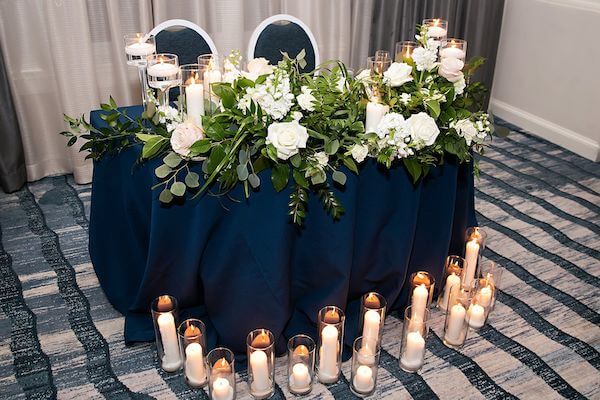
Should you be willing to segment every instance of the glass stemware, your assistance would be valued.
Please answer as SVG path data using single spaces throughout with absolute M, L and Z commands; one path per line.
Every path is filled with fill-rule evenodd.
M 173 54 L 163 53 L 148 56 L 147 61 L 147 68 L 148 82 L 149 86 L 160 91 L 159 100 L 159 104 L 162 106 L 168 106 L 169 102 L 169 89 L 181 84 L 181 72 L 179 67 L 178 56 Z
M 136 33 L 132 34 L 128 34 L 124 36 L 125 51 L 127 58 L 127 65 L 137 67 L 142 93 L 142 100 L 144 107 L 148 100 L 148 86 L 146 73 L 147 61 L 148 56 L 155 54 L 156 50 L 155 39 L 153 36 L 148 36 L 142 33 Z

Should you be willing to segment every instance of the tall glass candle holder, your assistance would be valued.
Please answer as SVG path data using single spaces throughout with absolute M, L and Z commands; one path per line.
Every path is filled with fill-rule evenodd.
M 187 319 L 181 323 L 178 329 L 179 337 L 179 341 L 181 348 L 181 354 L 183 355 L 184 371 L 186 382 L 189 386 L 196 388 L 206 385 L 208 378 L 206 362 L 206 329 L 204 323 L 198 319 Z
M 422 25 L 427 26 L 428 30 L 427 31 L 428 37 L 443 43 L 447 37 L 448 25 L 448 21 L 438 18 L 434 18 L 430 19 L 424 19 Z
M 186 118 L 197 126 L 202 128 L 202 117 L 205 113 L 204 94 L 204 89 L 202 75 L 200 71 L 199 64 L 187 64 L 180 67 L 181 72 L 182 84 L 180 91 L 182 98 L 179 106 L 182 113 Z
M 211 400 L 234 400 L 236 396 L 235 360 L 234 353 L 226 348 L 220 347 L 212 350 L 208 353 L 207 358 L 209 377 L 209 393 Z
M 402 41 L 396 43 L 395 48 L 395 62 L 404 62 L 408 60 L 412 60 L 412 54 L 414 49 L 418 47 L 417 43 L 413 41 Z
M 326 306 L 319 311 L 318 316 L 318 354 L 318 378 L 321 383 L 326 384 L 331 384 L 338 381 L 341 370 L 341 354 L 343 342 L 345 315 L 341 309 L 335 306 Z
M 160 54 L 150 55 L 147 59 L 147 67 L 148 83 L 150 87 L 159 90 L 159 102 L 161 106 L 168 106 L 169 102 L 169 89 L 181 84 L 181 74 L 179 66 L 178 56 L 174 54 L 162 53 Z
M 177 313 L 177 301 L 173 296 L 165 295 L 161 295 L 152 302 L 151 307 L 151 312 L 154 326 L 158 357 L 162 369 L 167 372 L 174 372 L 180 369 L 182 365 L 182 360 L 176 327 Z
M 222 81 L 223 77 L 223 65 L 224 63 L 222 57 L 216 54 L 205 54 L 198 57 L 198 63 L 202 74 L 202 78 L 204 86 L 204 96 L 206 103 L 207 110 L 212 113 L 216 111 L 219 100 L 211 86 Z
M 465 289 L 460 285 L 455 285 L 459 287 L 458 291 L 455 289 L 451 289 L 451 292 L 458 292 L 458 294 L 449 296 L 448 309 L 445 320 L 444 329 L 444 337 L 443 341 L 446 346 L 457 349 L 461 348 L 466 340 L 469 327 L 469 317 L 467 310 L 470 305 L 473 294 L 471 290 Z
M 248 379 L 251 395 L 257 399 L 265 399 L 270 397 L 274 392 L 274 370 L 275 366 L 274 345 L 275 342 L 273 334 L 267 329 L 257 329 L 250 332 L 247 336 Z
M 497 293 L 500 288 L 502 276 L 504 269 L 502 266 L 492 261 L 487 261 L 481 265 L 480 271 L 480 275 L 485 281 L 485 286 L 489 286 L 493 289 L 493 293 L 492 298 L 490 309 L 492 310 L 494 309 L 497 295 Z
M 145 37 L 147 36 L 142 33 L 136 33 L 132 34 L 128 34 L 124 36 L 125 51 L 127 58 L 127 65 L 137 67 L 142 93 L 142 97 L 143 105 L 145 106 L 148 100 L 148 85 L 146 73 L 147 61 L 147 56 L 155 54 L 156 50 L 155 40 L 154 36 Z
M 359 320 L 359 334 L 363 336 L 363 343 L 367 346 L 374 348 L 379 346 L 382 335 L 386 312 L 387 303 L 385 298 L 381 295 L 375 292 L 370 292 L 362 296 L 361 301 L 361 312 Z
M 465 252 L 465 264 L 463 269 L 462 282 L 463 288 L 468 289 L 470 288 L 473 280 L 479 276 L 478 271 L 478 267 L 481 255 L 484 249 L 487 236 L 486 232 L 482 229 L 478 227 L 469 227 L 466 231 L 465 241 L 466 239 Z
M 432 275 L 424 271 L 419 271 L 411 274 L 409 281 L 411 286 L 411 303 L 413 315 L 415 317 L 422 316 L 424 319 L 425 310 L 430 306 L 433 296 L 435 281 Z
M 373 56 L 367 58 L 367 69 L 371 70 L 371 75 L 377 75 L 381 77 L 386 70 L 390 67 L 391 63 L 391 59 L 388 57 L 382 57 L 378 58 Z
M 473 280 L 471 289 L 472 295 L 471 302 L 467 311 L 470 328 L 476 331 L 483 327 L 487 321 L 491 308 L 494 291 L 493 286 L 487 281 L 482 278 Z
M 446 259 L 442 282 L 444 286 L 439 294 L 437 306 L 441 310 L 445 312 L 447 309 L 448 301 L 451 289 L 458 290 L 461 282 L 464 265 L 465 260 L 461 257 L 452 255 L 447 257 Z
M 453 58 L 465 61 L 467 48 L 467 41 L 461 39 L 449 38 L 442 46 L 439 53 L 441 59 L 449 58 Z
M 351 390 L 356 394 L 362 397 L 371 395 L 375 391 L 380 353 L 379 347 L 372 349 L 367 346 L 363 341 L 363 337 L 357 337 L 353 344 L 353 350 L 351 374 Z M 368 353 L 364 352 L 367 348 Z
M 296 335 L 289 339 L 288 344 L 288 387 L 290 392 L 297 395 L 305 395 L 311 392 L 313 386 L 316 345 L 312 338 L 306 335 Z
M 407 372 L 412 373 L 416 372 L 424 365 L 425 351 L 425 341 L 427 337 L 429 328 L 429 310 L 426 310 L 424 319 L 419 316 L 413 316 L 412 310 L 412 306 L 408 306 L 405 311 L 399 361 L 401 369 Z

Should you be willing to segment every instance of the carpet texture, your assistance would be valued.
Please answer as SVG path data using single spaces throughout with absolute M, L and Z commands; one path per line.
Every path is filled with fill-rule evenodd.
M 476 206 L 480 225 L 488 232 L 488 246 L 483 256 L 506 267 L 498 303 L 487 327 L 470 335 L 464 348 L 457 352 L 442 344 L 443 315 L 435 310 L 423 369 L 417 374 L 404 373 L 397 364 L 402 323 L 396 313 L 386 319 L 376 397 L 383 399 L 487 398 L 600 399 L 600 166 L 511 126 L 513 132 L 508 139 L 496 139 L 480 163 L 482 174 L 476 185 Z M 0 195 L 0 398 L 16 399 L 133 398 L 180 399 L 209 398 L 204 391 L 188 389 L 181 374 L 167 374 L 158 369 L 154 344 L 123 345 L 123 317 L 110 306 L 97 282 L 87 251 L 90 186 L 75 185 L 70 176 L 58 176 L 32 183 L 17 193 Z M 308 399 L 355 399 L 348 386 L 350 362 L 343 366 L 345 378 L 328 388 L 317 383 Z M 292 398 L 286 387 L 286 360 L 277 359 L 277 389 L 274 399 Z M 243 372 L 238 376 L 238 399 L 250 399 Z

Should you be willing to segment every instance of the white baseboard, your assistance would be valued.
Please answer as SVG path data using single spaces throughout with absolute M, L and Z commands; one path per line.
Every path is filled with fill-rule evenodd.
M 502 101 L 492 98 L 490 104 L 490 109 L 493 114 L 533 134 L 549 141 L 593 161 L 600 161 L 600 143 L 597 142 L 581 134 L 554 123 L 516 107 Z

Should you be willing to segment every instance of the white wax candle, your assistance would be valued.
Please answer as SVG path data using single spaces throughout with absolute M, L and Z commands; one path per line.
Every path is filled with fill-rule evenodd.
M 187 114 L 188 118 L 198 127 L 202 127 L 202 116 L 205 112 L 204 107 L 204 89 L 202 84 L 196 83 L 192 83 L 185 87 L 186 104 Z
M 420 332 L 410 332 L 407 336 L 406 344 L 400 361 L 401 365 L 408 369 L 414 370 L 418 369 L 422 366 L 424 361 L 424 357 L 425 341 Z
M 483 307 L 489 307 L 491 303 L 493 290 L 489 285 L 484 287 L 483 287 L 479 293 L 479 304 Z
M 366 344 L 361 348 L 359 349 L 358 354 L 358 359 L 361 364 L 372 365 L 374 365 L 375 361 L 375 357 L 376 347 L 370 347 L 370 345 Z
M 182 364 L 174 317 L 171 313 L 163 313 L 157 319 L 157 321 L 159 328 L 163 350 L 163 357 L 161 361 L 162 369 L 168 372 L 172 372 L 178 370 Z
M 366 345 L 372 347 L 370 348 L 375 349 L 379 340 L 380 327 L 381 321 L 381 316 L 378 311 L 374 310 L 369 310 L 364 314 L 363 331 L 363 341 Z
M 339 375 L 339 369 L 337 364 L 338 354 L 338 332 L 337 328 L 331 325 L 326 325 L 321 332 L 321 345 L 319 361 L 319 378 L 322 382 L 327 383 L 334 381 L 336 381 Z
M 303 393 L 309 390 L 311 381 L 310 373 L 308 368 L 305 364 L 301 363 L 296 363 L 292 368 L 292 373 L 290 377 L 290 389 L 295 392 Z
M 381 104 L 374 102 L 368 102 L 366 109 L 366 115 L 365 130 L 367 133 L 376 131 L 377 126 L 383 117 L 389 110 L 389 106 Z
M 468 313 L 468 320 L 469 326 L 475 329 L 482 328 L 485 323 L 485 308 L 478 304 L 473 304 L 469 306 Z
M 444 338 L 447 342 L 453 345 L 462 345 L 463 341 L 463 331 L 465 320 L 466 315 L 466 311 L 462 304 L 458 303 L 451 307 L 450 312 L 447 318 L 449 318 L 445 333 Z
M 156 49 L 154 44 L 149 43 L 145 42 L 136 42 L 126 46 L 125 49 L 126 54 L 133 56 L 146 56 L 155 53 Z
M 234 396 L 234 392 L 228 380 L 224 378 L 218 378 L 213 382 L 212 389 L 212 400 L 232 400 Z
M 469 240 L 466 245 L 465 258 L 465 267 L 463 273 L 463 285 L 465 288 L 469 288 L 475 276 L 480 246 L 476 240 Z
M 430 26 L 428 30 L 428 36 L 432 38 L 442 38 L 447 36 L 447 30 L 439 26 Z
M 189 382 L 194 386 L 200 386 L 204 384 L 207 378 L 202 347 L 199 343 L 190 343 L 185 350 L 186 357 L 185 364 L 185 374 Z
M 251 393 L 261 393 L 270 391 L 272 386 L 269 371 L 268 358 L 265 352 L 261 350 L 256 350 L 250 354 L 250 366 L 252 373 Z
M 371 367 L 364 365 L 358 367 L 353 381 L 354 387 L 357 391 L 366 393 L 371 391 L 374 387 L 373 371 Z
M 466 53 L 462 50 L 456 47 L 445 47 L 447 48 L 443 48 L 440 52 L 440 57 L 443 58 L 454 58 L 458 59 L 463 60 L 465 59 Z
M 413 291 L 411 304 L 412 306 L 412 316 L 415 317 L 420 318 L 421 321 L 423 321 L 425 317 L 425 312 L 429 296 L 429 292 L 424 284 L 419 284 Z
M 440 308 L 444 311 L 448 310 L 447 309 L 448 303 L 450 296 L 454 296 L 459 293 L 460 285 L 460 279 L 455 273 L 451 273 L 447 278 L 443 294 L 439 304 Z
M 170 77 L 176 75 L 178 71 L 178 67 L 176 65 L 169 63 L 158 63 L 150 66 L 147 70 L 147 74 L 154 77 L 158 77 L 163 78 Z

